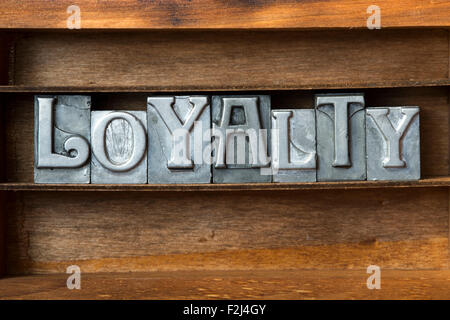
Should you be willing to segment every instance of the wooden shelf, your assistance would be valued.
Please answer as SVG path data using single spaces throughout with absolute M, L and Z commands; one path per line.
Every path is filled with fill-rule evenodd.
M 3 87 L 4 92 L 82 92 L 176 92 L 278 90 L 341 89 L 440 86 L 448 86 L 450 82 L 448 75 L 448 56 L 449 44 L 448 31 L 443 29 L 387 30 L 380 30 L 281 30 L 223 30 L 183 31 L 122 32 L 90 31 L 86 32 L 64 31 L 51 32 L 43 30 L 15 32 L 0 51 L 5 62 L 2 84 L 16 85 Z M 365 23 L 364 15 L 367 6 L 358 17 Z M 87 12 L 83 11 L 83 22 Z M 66 8 L 61 12 L 66 14 Z M 383 20 L 386 14 L 383 10 Z
M 36 275 L 4 278 L 0 280 L 0 299 L 268 299 L 450 299 L 450 270 L 381 270 L 381 290 L 369 290 L 366 285 L 368 275 L 365 270 L 340 270 L 336 271 L 294 270 L 285 271 L 271 270 L 268 271 L 184 271 L 170 272 L 82 274 L 80 290 L 69 290 L 66 286 L 67 274 Z
M 179 92 L 196 92 L 215 91 L 219 92 L 240 91 L 277 91 L 300 90 L 353 89 L 388 88 L 419 87 L 429 87 L 450 86 L 450 79 L 440 79 L 438 80 L 398 80 L 374 82 L 328 83 L 311 83 L 306 85 L 282 86 L 252 86 L 238 87 L 234 86 L 230 87 L 225 86 L 217 87 L 204 87 L 190 86 L 171 87 L 139 86 L 46 86 L 0 85 L 0 93 L 99 93 L 146 93 Z
M 232 2 L 207 0 L 181 1 L 171 3 L 133 0 L 111 0 L 104 3 L 97 3 L 87 0 L 80 0 L 75 3 L 81 10 L 81 29 L 221 29 L 230 28 L 235 29 L 262 28 L 367 28 L 368 7 L 374 3 L 370 1 L 338 0 L 301 2 L 292 0 L 278 1 L 236 1 Z M 380 7 L 382 28 L 395 27 L 450 27 L 450 3 L 446 1 L 396 0 L 380 0 L 375 3 Z M 0 15 L 0 28 L 40 28 L 67 29 L 66 21 L 69 16 L 67 9 L 70 4 L 64 1 L 57 2 L 22 0 L 19 4 L 13 0 L 3 0 Z
M 198 191 L 246 191 L 269 190 L 299 190 L 322 189 L 362 189 L 385 188 L 429 187 L 450 187 L 450 177 L 439 177 L 437 178 L 429 178 L 416 181 L 351 181 L 329 182 L 281 183 L 259 183 L 237 184 L 110 184 L 45 184 L 23 183 L 0 183 L 0 190 L 7 191 L 144 191 L 148 192 L 169 191 L 183 191 L 187 192 Z
M 0 182 L 0 221 L 0 299 L 450 299 L 449 140 L 450 98 L 449 55 L 450 1 L 396 0 L 363 1 L 347 0 L 220 1 L 208 0 L 146 1 L 139 0 L 77 1 L 81 13 L 81 30 L 68 30 L 69 2 L 62 1 L 0 0 L 0 94 L 2 101 Z M 133 184 L 123 185 L 87 184 L 33 184 L 34 121 L 33 94 L 88 94 L 93 96 L 93 110 L 144 110 L 147 95 L 265 92 L 272 95 L 272 106 L 278 108 L 312 108 L 314 95 L 322 90 L 353 92 L 363 91 L 369 106 L 418 105 L 421 109 L 421 171 L 424 179 L 416 181 L 352 181 L 301 183 L 229 184 Z M 82 290 L 67 290 L 65 269 L 71 265 L 81 266 Z M 381 290 L 368 290 L 366 267 L 372 264 L 381 266 Z M 381 8 L 381 30 L 367 30 L 368 9 L 372 4 Z

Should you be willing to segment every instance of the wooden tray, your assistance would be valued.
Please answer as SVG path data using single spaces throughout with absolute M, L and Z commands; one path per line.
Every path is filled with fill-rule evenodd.
M 449 160 L 450 64 L 449 51 L 450 1 L 380 0 L 382 30 L 366 30 L 368 1 L 338 0 L 324 1 L 232 1 L 229 5 L 216 1 L 178 1 L 174 2 L 108 1 L 94 7 L 89 1 L 78 1 L 82 16 L 82 30 L 66 30 L 68 1 L 46 2 L 2 0 L 0 16 L 0 117 L 0 275 L 0 298 L 212 298 L 309 298 L 450 298 L 449 243 Z M 401 105 L 421 106 L 421 146 L 422 180 L 415 182 L 359 182 L 217 185 L 40 185 L 33 184 L 33 95 L 44 93 L 86 93 L 92 96 L 94 110 L 118 109 L 145 110 L 146 95 L 160 92 L 180 94 L 199 93 L 263 93 L 272 95 L 272 106 L 279 108 L 312 108 L 314 93 L 339 92 L 364 92 L 368 106 Z M 76 264 L 82 269 L 82 290 L 67 290 L 65 268 Z M 380 266 L 382 271 L 382 290 L 368 290 L 366 268 L 372 264 Z

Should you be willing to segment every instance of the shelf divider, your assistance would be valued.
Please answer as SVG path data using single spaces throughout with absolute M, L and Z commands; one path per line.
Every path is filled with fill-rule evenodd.
M 388 188 L 432 187 L 450 187 L 450 177 L 436 177 L 423 179 L 416 181 L 355 181 L 321 182 L 289 183 L 259 183 L 237 184 L 46 184 L 24 183 L 0 183 L 0 191 L 103 191 L 126 191 L 159 192 L 170 192 L 174 191 L 178 192 L 213 191 L 259 191 L 270 190 L 274 191 L 278 190 L 283 191 L 308 190 L 359 189 Z
M 203 92 L 207 91 L 218 92 L 241 91 L 278 91 L 301 90 L 356 89 L 387 88 L 416 87 L 445 87 L 450 86 L 450 79 L 440 79 L 436 80 L 397 80 L 377 82 L 359 82 L 343 83 L 311 83 L 307 85 L 284 86 L 263 86 L 229 87 L 225 86 L 219 87 L 199 87 L 195 86 L 189 87 L 166 87 L 144 86 L 45 86 L 11 85 L 0 85 L 0 93 L 100 93 L 142 93 L 175 92 Z
M 106 3 L 98 3 L 87 0 L 79 0 L 75 3 L 82 11 L 82 29 L 97 29 L 111 30 L 115 29 L 170 30 L 237 29 L 278 29 L 367 28 L 367 20 L 371 13 L 366 13 L 372 2 L 348 0 L 309 1 L 305 2 L 292 0 L 278 1 L 216 1 L 210 0 L 168 3 L 156 1 L 122 0 L 110 0 Z M 0 16 L 0 28 L 33 29 L 41 28 L 73 31 L 67 29 L 66 21 L 69 16 L 67 12 L 68 2 L 60 1 L 40 1 L 22 0 L 19 5 L 13 0 L 3 0 Z M 450 10 L 450 3 L 445 1 L 395 0 L 382 0 L 375 2 L 381 9 L 381 28 L 406 27 L 450 27 L 450 18 L 447 14 Z

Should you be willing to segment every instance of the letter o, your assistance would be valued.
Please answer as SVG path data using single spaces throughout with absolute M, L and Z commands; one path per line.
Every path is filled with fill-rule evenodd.
M 147 137 L 145 129 L 139 120 L 134 116 L 126 112 L 111 112 L 103 117 L 96 125 L 92 133 L 92 150 L 97 160 L 106 168 L 112 171 L 121 172 L 128 171 L 137 166 L 144 156 L 146 151 L 146 141 Z M 127 121 L 133 132 L 133 151 L 131 156 L 125 163 L 118 164 L 112 163 L 106 152 L 105 142 L 106 130 L 109 124 L 115 119 L 121 119 Z

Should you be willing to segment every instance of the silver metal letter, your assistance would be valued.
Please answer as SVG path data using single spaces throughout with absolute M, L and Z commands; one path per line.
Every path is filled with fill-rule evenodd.
M 420 143 L 419 120 L 419 107 L 377 107 L 377 108 L 367 108 L 366 126 L 367 130 L 367 176 L 368 180 L 415 180 L 420 179 Z
M 90 153 L 89 149 L 90 129 L 90 105 L 91 101 L 89 96 L 37 96 L 35 99 L 35 164 L 34 181 L 37 183 L 90 183 L 90 166 L 88 160 Z
M 140 111 L 93 111 L 91 116 L 92 120 L 91 128 L 92 132 L 92 150 L 93 154 L 92 161 L 92 183 L 147 183 L 147 164 L 146 143 L 147 139 L 146 128 L 146 112 Z
M 210 108 L 207 96 L 178 96 L 174 97 L 148 97 L 147 102 L 148 132 L 149 145 L 148 154 L 148 183 L 211 183 L 211 159 L 210 154 L 204 157 L 203 152 L 210 144 L 210 129 L 211 125 L 210 114 Z
M 261 174 L 261 168 L 269 166 L 270 162 L 269 156 L 270 146 L 266 141 L 270 141 L 270 96 L 261 95 L 259 96 L 213 96 L 212 99 L 213 134 L 214 138 L 213 151 L 214 158 L 213 163 L 213 183 L 272 182 L 272 176 Z
M 288 110 L 272 110 L 272 168 L 274 173 L 273 178 L 274 182 L 316 182 L 316 138 L 315 115 L 314 109 L 292 109 Z
M 366 180 L 365 126 L 364 97 L 362 94 L 345 95 L 339 94 L 327 94 L 325 95 L 316 95 L 315 100 L 316 111 L 317 145 L 318 164 L 317 177 L 318 181 L 361 180 Z

